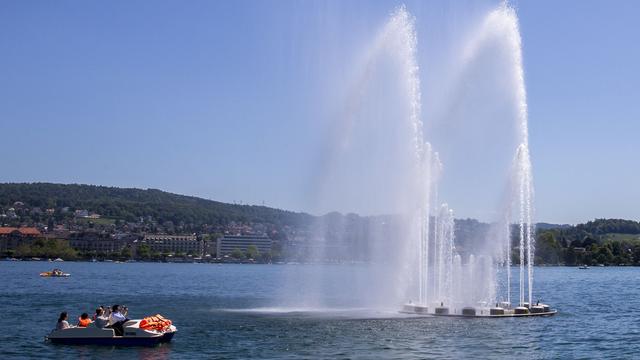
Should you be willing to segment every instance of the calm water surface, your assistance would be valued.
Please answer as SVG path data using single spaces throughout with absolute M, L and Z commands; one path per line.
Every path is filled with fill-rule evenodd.
M 348 283 L 350 275 L 364 270 L 356 265 L 225 265 L 206 264 L 106 263 L 56 263 L 73 275 L 69 278 L 40 278 L 37 273 L 51 269 L 52 264 L 43 262 L 4 262 L 0 263 L 0 301 L 4 322 L 0 337 L 0 353 L 3 358 L 131 357 L 155 359 L 184 358 L 388 358 L 487 358 L 562 359 L 640 358 L 640 268 L 594 268 L 587 270 L 572 268 L 536 268 L 536 294 L 561 312 L 552 318 L 500 319 L 408 318 L 391 311 L 369 310 L 293 311 L 280 307 L 283 274 L 289 272 L 322 271 L 327 282 Z M 127 304 L 133 318 L 160 313 L 173 320 L 179 331 L 172 343 L 152 348 L 110 348 L 90 346 L 62 346 L 45 343 L 42 339 L 54 325 L 60 311 L 67 310 L 72 321 L 83 311 L 90 312 L 99 304 L 109 305 L 114 303 Z M 357 304 L 356 300 L 343 298 L 341 293 L 326 294 L 341 305 Z

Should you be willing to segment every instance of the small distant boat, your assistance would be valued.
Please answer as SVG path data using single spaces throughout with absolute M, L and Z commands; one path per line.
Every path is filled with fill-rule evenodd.
M 56 262 L 61 262 L 65 261 L 61 258 L 57 258 L 52 261 Z
M 59 269 L 52 269 L 54 270 L 40 273 L 40 276 L 43 277 L 68 277 L 71 275 L 68 273 L 61 272 L 63 271 Z
M 583 266 L 579 266 L 579 269 L 588 269 L 590 268 L 586 265 L 581 265 Z
M 44 272 L 39 274 L 42 277 L 68 277 L 71 275 L 68 273 L 63 273 L 57 274 L 53 272 Z

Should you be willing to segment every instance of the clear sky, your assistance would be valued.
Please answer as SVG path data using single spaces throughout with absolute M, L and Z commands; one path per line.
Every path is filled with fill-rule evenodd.
M 341 2 L 279 1 L 126 1 L 0 1 L 0 133 L 2 140 L 0 182 L 33 182 L 85 183 L 126 187 L 154 188 L 223 201 L 265 205 L 299 211 L 315 211 L 311 204 L 321 151 L 326 145 L 328 104 L 345 92 L 335 85 L 352 70 L 353 60 L 401 2 L 363 1 Z M 531 150 L 535 176 L 537 221 L 577 223 L 597 217 L 618 217 L 640 220 L 640 92 L 637 85 L 640 81 L 640 27 L 637 21 L 640 1 L 513 1 L 520 19 L 529 110 Z M 407 0 L 406 7 L 416 18 L 421 75 L 427 87 L 422 96 L 429 96 L 429 56 L 437 58 L 437 51 L 480 12 L 494 5 L 493 1 L 420 2 Z M 462 207 L 456 213 L 463 217 L 473 213 Z

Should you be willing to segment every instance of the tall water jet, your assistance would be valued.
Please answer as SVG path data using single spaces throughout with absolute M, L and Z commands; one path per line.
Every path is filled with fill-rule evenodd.
M 511 228 L 510 217 L 507 213 L 503 226 L 505 231 L 504 233 L 505 245 L 503 257 L 502 265 L 505 270 L 506 274 L 506 283 L 505 287 L 506 293 L 506 300 L 508 304 L 511 304 L 511 292 L 512 274 L 511 270 L 512 264 L 511 239 Z
M 453 268 L 453 259 L 455 255 L 454 236 L 455 238 L 454 230 L 455 226 L 454 221 L 453 211 L 449 208 L 447 204 L 442 204 L 437 223 L 435 240 L 436 246 L 437 264 L 437 271 L 436 275 L 437 283 L 437 288 L 436 298 L 441 301 L 452 302 L 451 296 Z
M 522 46 L 517 15 L 514 9 L 505 2 L 487 14 L 477 30 L 473 31 L 464 49 L 458 71 L 453 81 L 454 89 L 465 86 L 466 77 L 479 62 L 500 64 L 494 70 L 504 88 L 504 98 L 497 100 L 505 104 L 501 106 L 513 114 L 510 118 L 516 130 L 512 151 L 515 155 L 511 169 L 511 179 L 507 179 L 508 187 L 512 189 L 507 196 L 510 204 L 497 212 L 503 214 L 496 220 L 504 230 L 502 245 L 492 243 L 490 238 L 486 240 L 487 253 L 493 253 L 492 247 L 501 249 L 502 254 L 497 257 L 494 262 L 500 262 L 504 270 L 506 284 L 503 288 L 505 300 L 511 302 L 511 288 L 512 280 L 510 267 L 512 263 L 511 258 L 511 223 L 518 225 L 519 255 L 520 270 L 518 279 L 520 304 L 533 301 L 533 268 L 535 244 L 533 221 L 533 185 L 531 163 L 529 154 L 527 105 L 522 56 Z M 446 110 L 444 114 L 450 114 L 452 110 Z M 460 104 L 452 100 L 451 104 Z M 460 92 L 453 89 L 453 93 Z
M 437 155 L 424 140 L 421 107 L 420 76 L 416 55 L 417 39 L 414 19 L 402 5 L 394 11 L 363 54 L 354 83 L 355 87 L 349 94 L 344 115 L 340 119 L 330 150 L 320 182 L 319 200 L 321 208 L 336 210 L 335 204 L 341 204 L 343 210 L 361 213 L 390 215 L 394 220 L 392 237 L 370 229 L 366 257 L 371 260 L 371 272 L 376 274 L 379 286 L 361 286 L 364 292 L 358 296 L 365 302 L 380 306 L 394 306 L 408 298 L 426 302 L 428 267 L 416 265 L 426 261 L 429 243 L 423 235 L 429 232 L 432 206 L 425 206 L 435 196 L 436 180 L 433 175 L 439 165 Z M 314 236 L 322 246 L 333 246 L 326 233 L 327 226 L 318 226 Z M 384 99 L 375 98 L 379 89 L 385 89 Z M 370 278 L 362 278 L 361 284 L 370 284 Z M 380 221 L 388 225 L 391 221 L 387 218 Z M 370 226 L 375 222 L 371 217 Z M 327 252 L 317 249 L 320 254 Z
M 528 113 L 522 56 L 522 43 L 519 28 L 518 18 L 514 9 L 504 3 L 489 15 L 486 26 L 496 29 L 504 34 L 504 44 L 510 55 L 510 73 L 508 73 L 513 91 L 513 99 L 516 107 L 517 121 L 519 128 L 520 142 L 516 151 L 516 159 L 515 174 L 517 178 L 517 192 L 514 196 L 518 202 L 518 220 L 520 244 L 519 248 L 520 266 L 520 296 L 519 301 L 522 305 L 525 301 L 525 276 L 526 278 L 527 298 L 529 303 L 533 303 L 533 267 L 535 244 L 535 232 L 533 222 L 533 188 L 532 169 L 529 151 L 528 130 Z
M 516 152 L 517 164 L 519 210 L 520 260 L 520 304 L 525 303 L 524 292 L 524 265 L 526 261 L 527 292 L 529 305 L 533 303 L 533 258 L 535 242 L 533 219 L 533 188 L 532 169 L 529 151 L 528 130 L 528 114 L 522 56 L 522 44 L 517 16 L 514 9 L 504 4 L 497 10 L 495 16 L 502 18 L 507 36 L 506 43 L 512 55 L 511 79 L 514 92 L 514 99 L 516 103 L 520 135 L 520 144 Z
M 533 278 L 533 258 L 535 242 L 534 231 L 534 227 L 532 223 L 532 181 L 531 166 L 528 149 L 526 144 L 522 144 L 519 148 L 516 156 L 519 211 L 519 235 L 520 243 L 519 247 L 520 263 L 520 304 L 525 303 L 525 278 L 526 276 L 527 294 L 527 298 L 530 305 L 533 300 L 533 290 L 532 286 Z
M 438 233 L 437 220 L 439 218 L 436 211 L 434 224 L 436 228 L 432 231 L 432 211 L 434 206 L 438 200 L 438 181 L 442 168 L 438 153 L 434 152 L 430 144 L 426 143 L 423 150 L 421 175 L 423 179 L 423 187 L 424 195 L 422 196 L 423 202 L 420 208 L 421 214 L 419 219 L 420 223 L 419 259 L 418 264 L 419 280 L 418 278 L 419 296 L 419 302 L 426 305 L 429 301 L 429 281 L 430 267 L 429 263 L 430 255 L 430 236 L 431 232 Z

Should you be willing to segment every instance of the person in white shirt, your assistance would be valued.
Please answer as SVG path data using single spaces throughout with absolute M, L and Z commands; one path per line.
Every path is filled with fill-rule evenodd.
M 126 320 L 126 311 L 123 315 L 123 311 L 120 305 L 113 305 L 112 307 L 112 311 L 109 317 L 109 325 L 114 325 L 115 323 L 122 322 Z
M 59 317 L 56 327 L 57 331 L 58 330 L 66 329 L 71 327 L 68 322 L 67 319 L 68 317 L 67 312 L 62 312 Z
M 126 316 L 127 312 L 127 308 L 122 309 L 120 305 L 112 305 L 112 311 L 109 317 L 109 327 L 115 330 L 117 336 L 122 336 L 124 333 L 123 324 L 129 320 Z

